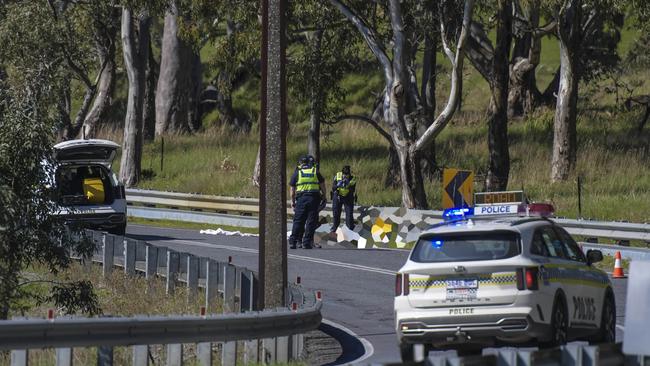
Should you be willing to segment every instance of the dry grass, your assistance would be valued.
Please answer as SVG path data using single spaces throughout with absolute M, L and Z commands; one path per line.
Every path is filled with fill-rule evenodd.
M 104 316 L 160 315 L 179 314 L 198 314 L 205 300 L 201 293 L 196 299 L 189 299 L 186 289 L 179 285 L 176 290 L 174 295 L 166 295 L 164 281 L 159 279 L 149 282 L 141 276 L 130 277 L 117 269 L 106 279 L 101 275 L 101 267 L 95 266 L 87 268 L 75 263 L 71 268 L 55 276 L 49 273 L 45 269 L 36 267 L 31 270 L 33 277 L 50 280 L 89 280 L 94 284 L 96 293 Z M 97 351 L 96 347 L 74 348 L 73 359 L 74 365 L 96 365 Z M 29 350 L 29 365 L 55 365 L 55 351 L 51 348 L 46 350 Z M 114 361 L 116 365 L 124 365 L 131 364 L 132 353 L 128 347 L 115 347 L 114 352 Z M 154 345 L 149 348 L 154 365 L 164 364 L 166 357 L 166 348 L 162 345 Z M 33 317 L 43 317 L 49 308 L 53 308 L 53 304 L 42 304 L 33 308 L 24 316 Z M 190 366 L 195 363 L 194 345 L 184 345 L 184 356 Z M 9 365 L 9 358 L 7 354 L 0 354 L 0 365 Z M 34 290 L 46 294 L 49 290 L 49 286 L 39 285 Z M 219 348 L 215 345 L 212 356 L 217 360 L 220 355 Z

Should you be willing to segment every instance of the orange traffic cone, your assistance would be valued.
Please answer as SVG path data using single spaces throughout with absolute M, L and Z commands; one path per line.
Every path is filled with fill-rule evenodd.
M 617 251 L 615 255 L 615 259 L 614 270 L 612 274 L 612 278 L 624 278 L 626 277 L 623 270 L 621 262 L 621 255 L 620 251 Z

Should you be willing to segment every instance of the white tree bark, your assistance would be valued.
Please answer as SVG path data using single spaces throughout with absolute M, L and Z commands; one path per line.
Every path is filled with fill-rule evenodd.
M 156 93 L 156 135 L 161 135 L 167 133 L 177 133 L 188 132 L 193 126 L 189 116 L 194 116 L 193 109 L 197 108 L 197 104 L 191 105 L 195 93 L 193 86 L 192 72 L 194 61 L 194 53 L 191 47 L 179 37 L 178 16 L 177 7 L 173 4 L 165 16 L 160 65 L 160 71 Z
M 135 29 L 131 10 L 124 6 L 122 13 L 121 30 L 121 36 L 123 47 L 124 62 L 129 84 L 124 130 L 123 148 L 120 167 L 120 178 L 127 188 L 136 185 L 140 178 L 143 135 L 143 112 L 146 66 L 148 51 L 150 17 L 145 14 L 138 15 L 138 34 L 136 39 Z

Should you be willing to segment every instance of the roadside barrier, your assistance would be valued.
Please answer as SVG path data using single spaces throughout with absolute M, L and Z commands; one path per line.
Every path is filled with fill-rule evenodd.
M 222 298 L 223 314 L 210 314 L 199 316 L 149 316 L 92 318 L 16 319 L 0 322 L 0 350 L 11 350 L 11 366 L 28 365 L 28 349 L 41 348 L 56 348 L 56 365 L 72 365 L 73 347 L 96 346 L 101 365 L 112 365 L 114 346 L 132 346 L 133 365 L 148 365 L 149 344 L 167 344 L 167 365 L 183 365 L 183 343 L 197 343 L 193 350 L 200 365 L 211 365 L 213 342 L 221 342 L 221 365 L 236 365 L 239 347 L 244 364 L 283 362 L 300 360 L 304 345 L 304 334 L 320 326 L 322 302 L 312 293 L 304 293 L 299 285 L 289 285 L 287 304 L 296 304 L 287 307 L 257 311 L 256 306 L 257 275 L 248 269 L 206 258 L 199 257 L 142 241 L 89 230 L 85 234 L 97 244 L 93 258 L 79 258 L 83 264 L 101 263 L 103 276 L 108 276 L 117 266 L 129 275 L 141 275 L 148 279 L 164 278 L 167 294 L 173 294 L 178 285 L 186 286 L 190 296 L 196 296 L 200 288 L 205 292 L 206 304 L 201 310 L 214 308 L 217 296 Z
M 129 207 L 129 215 L 138 217 L 196 222 L 210 224 L 250 227 L 258 227 L 257 216 L 259 212 L 259 204 L 257 199 L 251 198 L 239 198 L 148 190 L 134 189 L 126 189 L 126 196 Z M 553 219 L 573 235 L 608 238 L 624 240 L 640 240 L 650 243 L 650 224 L 642 223 L 613 222 L 559 218 Z M 357 206 L 355 216 L 358 222 L 362 222 L 367 215 L 371 218 L 372 225 L 376 224 L 378 218 L 382 220 L 383 226 L 396 224 L 406 221 L 413 227 L 424 227 L 442 220 L 442 211 L 406 209 L 397 207 L 369 207 Z M 332 217 L 330 204 L 320 213 L 320 217 Z M 287 214 L 293 216 L 293 211 L 288 203 Z M 394 232 L 401 232 L 401 226 L 398 231 L 390 230 Z M 385 233 L 380 233 L 383 239 Z
M 456 351 L 434 352 L 424 356 L 423 360 L 416 364 L 436 366 L 458 365 L 495 366 L 576 366 L 611 365 L 641 366 L 650 365 L 650 357 L 624 355 L 621 344 L 610 344 L 590 345 L 586 342 L 573 342 L 564 346 L 547 349 L 506 347 L 502 348 L 492 348 L 484 349 L 481 355 L 458 357 Z M 387 366 L 393 364 L 383 364 Z

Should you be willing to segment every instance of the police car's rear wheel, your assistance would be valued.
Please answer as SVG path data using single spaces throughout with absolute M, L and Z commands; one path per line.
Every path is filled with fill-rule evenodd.
M 603 307 L 601 321 L 601 325 L 599 335 L 596 340 L 597 342 L 610 343 L 615 343 L 616 339 L 616 313 L 615 304 L 612 295 L 607 294 Z
M 561 345 L 566 344 L 567 340 L 568 326 L 568 320 L 566 307 L 562 298 L 558 297 L 555 301 L 553 308 L 551 322 L 551 337 L 550 341 L 547 345 L 552 347 Z
M 414 360 L 414 344 L 404 343 L 406 342 L 401 342 L 399 346 L 401 358 L 403 363 L 409 362 L 413 362 Z

